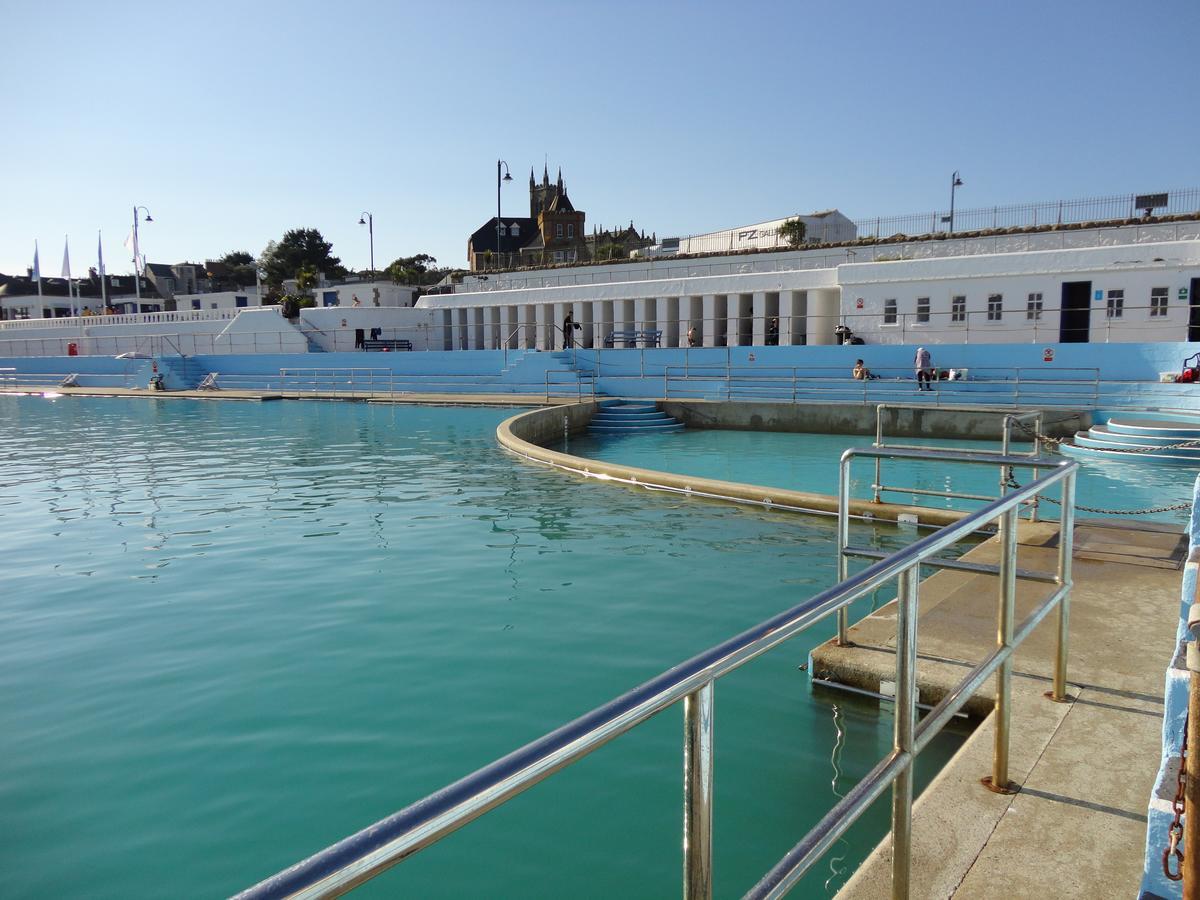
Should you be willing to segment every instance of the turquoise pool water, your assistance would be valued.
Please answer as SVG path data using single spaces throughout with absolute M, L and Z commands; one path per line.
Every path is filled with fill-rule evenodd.
M 0 525 L 5 551 L 0 578 L 0 860 L 7 897 L 162 898 L 232 893 L 416 799 L 833 582 L 832 523 L 591 483 L 519 462 L 495 445 L 494 426 L 512 411 L 305 403 L 252 404 L 166 400 L 0 398 Z M 681 710 L 674 709 L 385 875 L 362 892 L 367 896 L 470 897 L 665 897 L 680 890 Z M 823 627 L 755 661 L 716 686 L 716 895 L 744 892 L 890 745 L 891 717 L 868 704 L 813 692 L 799 665 L 831 628 Z M 886 810 L 877 809 L 814 872 L 797 896 L 826 897 L 885 828 Z M 921 783 L 956 749 L 960 738 L 949 734 L 921 759 Z
M 840 456 L 848 447 L 870 447 L 874 437 L 694 429 L 668 434 L 577 435 L 568 441 L 569 453 L 657 470 L 836 495 Z M 1102 460 L 1080 460 L 1076 504 L 1115 512 L 1189 503 L 1197 470 L 1191 467 Z M 883 483 L 892 486 L 997 496 L 998 472 L 992 467 L 924 462 L 884 461 Z M 979 503 L 900 492 L 884 494 L 885 501 L 965 509 L 978 508 Z M 865 459 L 854 463 L 851 471 L 853 496 L 869 498 L 874 477 L 873 461 Z M 892 439 L 898 443 L 999 450 L 999 443 L 953 440 Z M 1185 509 L 1137 517 L 1151 521 L 1185 523 L 1190 512 Z M 1042 518 L 1057 518 L 1059 507 L 1043 503 Z M 1014 473 L 1019 483 L 1027 483 L 1032 475 L 1028 469 Z M 1079 516 L 1101 516 L 1105 514 L 1081 511 Z M 1019 452 L 1028 452 L 1029 445 L 1014 445 Z M 1049 496 L 1059 497 L 1057 488 Z

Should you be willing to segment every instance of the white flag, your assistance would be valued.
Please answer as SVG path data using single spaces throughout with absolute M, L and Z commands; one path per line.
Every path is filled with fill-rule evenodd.
M 69 253 L 69 242 L 66 237 L 64 240 L 64 253 L 62 267 L 61 277 L 70 280 L 71 276 Z
M 105 275 L 105 270 L 102 251 L 102 238 L 98 235 L 98 266 L 99 276 L 102 282 Z
M 131 229 L 123 243 L 126 248 L 132 252 L 135 248 L 135 238 L 134 233 Z
M 32 278 L 40 282 L 41 277 L 40 270 L 38 246 L 35 240 L 35 252 L 33 260 L 32 273 Z

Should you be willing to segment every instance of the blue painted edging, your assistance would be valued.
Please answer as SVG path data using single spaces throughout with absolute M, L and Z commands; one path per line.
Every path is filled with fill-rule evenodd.
M 1187 716 L 1189 675 L 1186 667 L 1185 654 L 1187 613 L 1196 594 L 1197 567 L 1189 563 L 1185 567 L 1182 582 L 1176 642 L 1165 676 L 1164 713 L 1160 766 L 1149 802 L 1146 851 L 1140 897 L 1182 898 L 1182 883 L 1169 881 L 1163 874 L 1162 854 L 1167 845 L 1168 828 L 1173 819 L 1171 801 L 1176 791 L 1179 756 Z M 1200 540 L 1200 476 L 1193 488 L 1193 507 L 1189 525 L 1189 558 Z

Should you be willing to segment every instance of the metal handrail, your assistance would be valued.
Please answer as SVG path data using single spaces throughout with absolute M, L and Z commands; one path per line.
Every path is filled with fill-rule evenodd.
M 911 367 L 876 368 L 872 374 L 888 373 L 886 378 L 855 380 L 844 366 L 764 366 L 721 364 L 694 364 L 689 361 L 683 365 L 663 366 L 663 396 L 669 399 L 717 393 L 725 399 L 745 398 L 787 400 L 796 403 L 808 400 L 829 401 L 834 393 L 855 402 L 865 403 L 881 394 L 911 392 L 914 381 Z M 1098 403 L 1100 388 L 1100 370 L 1094 367 L 1055 368 L 1054 377 L 1047 377 L 1043 370 L 1026 367 L 969 367 L 971 377 L 964 381 L 931 381 L 928 400 L 919 406 L 944 408 L 942 402 L 943 390 L 955 398 L 967 384 L 975 392 L 1005 395 L 1011 405 L 1085 405 Z M 1061 377 L 1066 373 L 1079 373 L 1080 377 Z
M 999 518 L 1001 550 L 999 566 L 976 565 L 976 569 L 996 572 L 1000 582 L 996 649 L 952 689 L 915 729 L 917 697 L 915 687 L 918 610 L 918 561 L 907 567 L 898 592 L 896 660 L 896 707 L 893 752 L 862 780 L 807 838 L 790 851 L 747 897 L 781 897 L 820 855 L 811 835 L 825 829 L 823 848 L 835 841 L 888 785 L 893 786 L 892 823 L 892 897 L 907 898 L 910 890 L 913 783 L 912 770 L 914 759 L 992 673 L 998 672 L 995 702 L 995 723 L 992 773 L 984 783 L 1000 793 L 1012 793 L 1008 777 L 1011 718 L 1012 653 L 1054 608 L 1058 609 L 1055 662 L 1050 699 L 1065 702 L 1074 518 L 1076 466 L 1052 462 L 1053 472 L 1031 483 L 1045 487 L 1060 480 L 1063 484 L 1057 567 L 1053 580 L 1059 587 L 1029 614 L 1019 628 L 1015 628 L 1015 584 L 1018 577 L 1028 577 L 1017 569 L 1017 515 L 1020 505 L 1042 492 L 1020 489 L 997 500 L 953 526 L 949 526 L 896 555 L 908 554 L 924 545 L 949 546 L 939 536 L 960 527 L 964 521 Z M 848 449 L 842 456 L 839 473 L 838 577 L 847 573 L 849 555 L 859 555 L 848 544 L 849 468 L 854 457 L 889 457 L 918 460 L 931 458 L 928 450 Z M 937 460 L 1007 467 L 1012 465 L 1031 466 L 1033 461 L 1023 457 L 932 451 Z M 845 608 L 839 609 L 839 644 L 848 643 L 843 624 Z M 925 554 L 925 564 L 938 562 L 933 553 Z
M 1035 457 L 1041 456 L 1041 443 L 1043 436 L 1043 410 L 1018 410 L 1004 415 L 1000 454 Z M 949 498 L 991 501 L 994 497 L 953 491 L 934 491 L 913 487 L 884 485 L 882 481 L 882 458 L 876 458 L 874 482 L 871 486 L 873 491 L 873 502 L 882 502 L 882 493 L 889 492 L 916 494 Z M 885 441 L 883 419 L 885 410 L 902 410 L 917 411 L 927 409 L 924 405 L 908 403 L 902 404 L 882 403 L 876 405 L 876 438 L 873 446 L 877 448 L 929 450 L 927 445 L 902 444 Z M 1028 420 L 1033 421 L 1032 451 L 1023 453 L 1011 450 L 1011 431 L 1013 425 L 1019 425 Z M 960 412 L 998 414 L 1002 410 L 974 405 L 950 406 L 938 405 L 939 412 Z M 1006 493 L 1011 477 L 1011 470 L 1002 469 L 1000 475 L 1000 495 Z M 1031 503 L 1030 521 L 1036 521 L 1038 505 L 1036 497 Z M 993 452 L 965 449 L 964 452 Z M 1037 468 L 1033 469 L 1033 477 L 1037 478 Z
M 715 681 L 898 577 L 902 609 L 898 671 L 896 749 L 857 785 L 747 896 L 780 897 L 893 781 L 901 809 L 911 819 L 911 761 L 995 669 L 1009 665 L 1012 649 L 1070 589 L 1071 524 L 1077 463 L 1069 460 L 1054 464 L 1052 472 L 853 575 L 846 574 L 837 585 L 704 652 L 468 776 L 240 893 L 238 899 L 335 897 L 341 895 L 517 795 L 679 701 L 684 701 L 684 895 L 691 900 L 711 896 L 711 843 L 713 762 L 712 702 Z M 935 708 L 919 729 L 915 727 L 914 679 L 917 575 L 921 564 L 1001 516 L 1005 559 L 1015 558 L 1015 510 L 1030 497 L 1063 481 L 1063 530 L 1059 551 L 1058 589 L 1053 597 Z M 1066 606 L 1060 606 L 1060 645 L 1055 674 L 1056 693 L 1065 685 Z M 959 455 L 969 462 L 1026 467 L 1028 458 L 994 455 L 984 457 Z M 1000 568 L 1005 607 L 1012 610 L 1015 568 L 1011 560 Z M 852 456 L 882 453 L 929 459 L 916 451 L 852 450 L 842 456 L 843 470 Z M 1007 777 L 1007 744 L 994 772 Z M 842 479 L 842 515 L 847 515 L 848 481 Z M 897 853 L 906 872 L 908 855 Z M 908 826 L 895 832 L 907 840 Z

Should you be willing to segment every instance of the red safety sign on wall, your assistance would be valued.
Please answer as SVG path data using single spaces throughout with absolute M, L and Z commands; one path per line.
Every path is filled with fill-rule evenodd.
M 864 302 L 863 298 L 856 298 L 856 309 L 860 309 L 860 310 L 864 308 Z
M 1043 349 L 1043 362 L 1049 363 L 1054 361 L 1054 349 L 1049 347 Z

